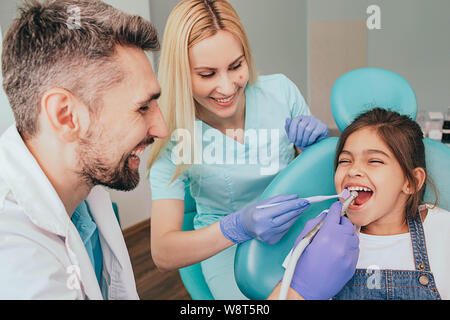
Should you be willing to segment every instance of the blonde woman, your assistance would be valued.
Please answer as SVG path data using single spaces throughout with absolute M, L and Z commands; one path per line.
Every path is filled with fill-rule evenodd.
M 236 244 L 255 238 L 270 244 L 276 243 L 310 204 L 296 195 L 280 195 L 257 203 L 263 191 L 277 174 L 300 152 L 310 145 L 327 137 L 328 129 L 324 123 L 310 115 L 310 111 L 297 87 L 283 75 L 256 76 L 248 40 L 237 13 L 227 1 L 186 0 L 180 2 L 172 11 L 166 24 L 159 70 L 159 77 L 162 93 L 159 103 L 169 127 L 169 138 L 154 143 L 149 161 L 152 196 L 151 241 L 153 259 L 160 270 L 170 270 L 201 262 L 202 271 L 215 299 L 245 299 L 234 280 L 234 257 Z M 194 220 L 195 231 L 182 231 L 185 191 L 187 185 L 196 203 L 197 214 Z M 282 203 L 275 206 L 260 207 L 272 203 Z

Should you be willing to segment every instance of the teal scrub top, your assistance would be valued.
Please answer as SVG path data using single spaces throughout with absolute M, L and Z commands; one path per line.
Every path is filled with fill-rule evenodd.
M 84 244 L 89 257 L 92 264 L 94 268 L 97 279 L 100 286 L 101 282 L 101 277 L 103 262 L 103 256 L 100 243 L 97 225 L 93 219 L 86 201 L 82 201 L 76 209 L 73 214 L 71 218 L 73 223 L 77 229 Z
M 186 187 L 189 186 L 191 194 L 196 203 L 197 214 L 194 219 L 194 229 L 205 227 L 219 220 L 225 215 L 232 213 L 258 200 L 263 192 L 276 175 L 290 163 L 295 157 L 294 146 L 289 140 L 285 131 L 285 120 L 300 115 L 311 115 L 310 110 L 296 85 L 284 75 L 280 74 L 259 76 L 257 82 L 245 88 L 246 105 L 245 110 L 245 138 L 244 145 L 197 119 L 196 122 L 198 138 L 202 141 L 201 156 L 202 163 L 194 163 L 171 183 L 177 165 L 171 159 L 172 150 L 177 146 L 178 141 L 172 140 L 162 149 L 159 157 L 154 163 L 150 171 L 150 182 L 153 200 L 160 199 L 177 199 L 184 200 Z

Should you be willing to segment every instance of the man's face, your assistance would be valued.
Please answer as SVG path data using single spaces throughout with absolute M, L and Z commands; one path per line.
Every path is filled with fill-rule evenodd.
M 167 128 L 156 100 L 160 93 L 160 87 L 147 57 L 142 50 L 135 48 L 118 46 L 117 54 L 118 62 L 124 74 L 124 81 L 103 92 L 101 100 L 101 109 L 91 120 L 89 128 L 87 132 L 80 141 L 78 151 L 79 173 L 86 182 L 91 185 L 103 185 L 114 189 L 126 191 L 134 189 L 139 184 L 139 172 L 140 156 L 148 145 L 152 143 L 154 138 L 163 138 L 167 136 Z

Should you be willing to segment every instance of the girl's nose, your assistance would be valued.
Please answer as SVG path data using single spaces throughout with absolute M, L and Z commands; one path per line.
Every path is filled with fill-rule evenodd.
M 349 169 L 348 174 L 348 175 L 352 177 L 355 176 L 363 176 L 363 172 L 360 168 L 356 167 L 353 167 Z

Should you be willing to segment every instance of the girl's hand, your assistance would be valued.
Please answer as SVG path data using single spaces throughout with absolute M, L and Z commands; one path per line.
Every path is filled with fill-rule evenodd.
M 313 116 L 302 115 L 292 119 L 288 118 L 286 119 L 285 128 L 287 134 L 290 141 L 297 147 L 302 151 L 309 146 L 326 138 L 329 137 L 329 132 L 328 128 L 325 123 Z

